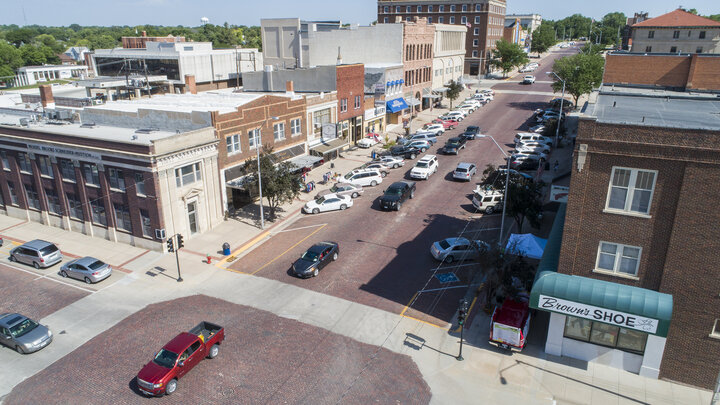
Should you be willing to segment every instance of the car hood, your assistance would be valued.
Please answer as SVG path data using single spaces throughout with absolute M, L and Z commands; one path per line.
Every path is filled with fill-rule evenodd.
M 150 361 L 141 369 L 137 376 L 140 379 L 149 383 L 153 383 L 154 384 L 158 383 L 172 370 L 161 366 L 157 364 L 152 361 Z
M 29 344 L 40 341 L 44 338 L 48 336 L 49 332 L 49 329 L 43 325 L 39 324 L 36 328 L 22 336 L 15 338 L 15 341 L 22 344 Z
M 390 194 L 389 195 L 385 195 L 381 196 L 380 200 L 384 202 L 396 202 L 400 200 L 402 196 Z
M 303 273 L 307 271 L 313 267 L 317 262 L 308 261 L 301 258 L 301 259 L 296 260 L 293 264 L 293 268 L 296 273 Z

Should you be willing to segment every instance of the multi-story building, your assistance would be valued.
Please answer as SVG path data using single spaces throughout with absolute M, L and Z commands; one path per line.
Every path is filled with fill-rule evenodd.
M 638 13 L 636 12 L 633 17 L 627 17 L 625 26 L 622 28 L 621 37 L 621 50 L 630 50 L 632 43 L 632 38 L 631 40 L 632 32 L 632 26 L 637 23 L 644 21 L 648 19 L 648 12 L 642 12 Z
M 673 380 L 709 389 L 714 386 L 720 367 L 720 279 L 715 268 L 720 265 L 718 221 L 720 217 L 712 202 L 720 200 L 720 124 L 716 118 L 718 85 L 711 94 L 679 92 L 645 87 L 605 86 L 594 92 L 580 115 L 566 210 L 561 208 L 547 245 L 531 295 L 531 306 L 550 313 L 545 349 L 547 353 L 611 365 L 645 376 Z M 653 66 L 655 56 L 646 56 L 641 66 Z
M 473 76 L 487 73 L 489 69 L 489 58 L 496 42 L 502 38 L 503 34 L 506 5 L 506 0 L 487 0 L 465 3 L 448 0 L 378 0 L 378 16 L 377 20 L 379 24 L 396 22 L 398 17 L 405 21 L 414 21 L 415 17 L 421 17 L 426 18 L 428 23 L 435 23 L 467 26 L 466 47 L 464 73 Z
M 529 35 L 536 30 L 542 23 L 542 16 L 538 14 L 510 14 L 505 16 L 506 24 L 510 21 L 515 21 L 519 20 L 519 23 L 523 30 L 527 31 Z
M 435 24 L 435 37 L 433 49 L 433 74 L 431 87 L 432 93 L 423 94 L 423 98 L 440 98 L 442 94 L 446 91 L 445 85 L 452 81 L 457 81 L 463 76 L 467 27 L 458 25 L 440 24 Z
M 720 22 L 716 21 L 687 12 L 681 9 L 677 9 L 672 12 L 636 23 L 632 25 L 632 38 L 631 53 L 720 53 Z
M 185 42 L 185 37 L 179 36 L 175 36 L 169 35 L 165 37 L 147 37 L 146 31 L 142 31 L 141 36 L 139 37 L 122 37 L 121 40 L 122 44 L 122 48 L 129 49 L 134 49 L 145 48 L 147 42 L 163 42 L 167 43 L 180 42 Z

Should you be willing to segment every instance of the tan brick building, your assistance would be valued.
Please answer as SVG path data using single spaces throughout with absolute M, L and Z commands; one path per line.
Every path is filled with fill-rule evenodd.
M 403 93 L 408 105 L 417 112 L 430 107 L 429 99 L 425 99 L 423 104 L 423 93 L 431 89 L 432 83 L 433 50 L 435 37 L 435 27 L 427 23 L 427 18 L 418 18 L 413 21 L 403 21 L 403 56 L 404 74 Z
M 615 52 L 607 55 L 603 79 L 604 83 L 610 85 L 626 85 L 630 84 L 684 90 L 720 90 L 720 54 L 687 54 L 677 55 L 645 54 Z
M 694 53 L 703 54 L 708 53 L 715 54 L 720 53 L 720 22 L 690 13 L 679 8 L 671 12 L 633 24 L 631 28 L 631 52 L 658 53 Z

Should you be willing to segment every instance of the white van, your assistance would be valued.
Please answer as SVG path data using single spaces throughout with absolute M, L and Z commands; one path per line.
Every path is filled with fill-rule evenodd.
M 344 182 L 360 186 L 375 186 L 382 183 L 383 178 L 380 171 L 376 169 L 357 169 L 348 173 L 343 176 Z

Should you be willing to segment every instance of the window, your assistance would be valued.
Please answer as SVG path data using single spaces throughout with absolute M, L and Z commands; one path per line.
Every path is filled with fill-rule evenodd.
M 148 211 L 143 209 L 139 209 L 140 216 L 143 236 L 148 237 L 153 237 L 151 220 Z
M 18 164 L 20 168 L 20 171 L 28 173 L 32 173 L 32 168 L 31 163 L 29 157 L 26 153 L 18 153 L 17 158 Z
M 455 12 L 456 6 L 454 5 L 450 5 L 450 12 Z
M 442 24 L 443 22 L 444 24 L 444 18 L 443 16 L 439 16 L 438 19 L 438 23 Z
M 2 163 L 3 169 L 8 171 L 11 169 L 8 157 L 7 156 L 6 151 L 2 150 L 1 152 L 0 150 L 0 156 Z
M 261 135 L 261 130 L 259 128 L 248 131 L 248 135 L 249 147 L 250 149 L 254 149 L 259 146 Z
M 478 47 L 479 45 L 479 41 L 478 39 L 474 39 L 473 41 L 473 45 L 471 46 L 475 47 Z
M 74 166 L 72 161 L 67 159 L 58 159 L 58 162 L 63 180 L 74 182 L 76 181 L 75 171 Z
M 91 209 L 92 213 L 92 222 L 103 226 L 107 226 L 107 220 L 105 211 L 105 207 L 101 199 L 97 199 L 90 202 Z
M 226 137 L 226 141 L 227 153 L 228 155 L 241 152 L 240 134 L 235 134 Z
M 650 53 L 652 51 L 652 47 L 650 46 L 646 46 L 645 52 L 648 53 Z
M 466 16 L 462 16 L 461 19 L 461 24 L 466 24 L 467 22 L 467 18 Z
M 80 202 L 74 194 L 68 193 L 67 192 L 66 197 L 69 208 L 69 213 L 70 217 L 82 220 L 84 220 L 84 216 Z
M 641 247 L 630 246 L 606 242 L 600 242 L 595 270 L 606 272 L 610 272 L 621 275 L 637 276 L 641 252 Z
M 411 13 L 411 7 L 413 6 L 406 6 L 406 13 Z
M 714 325 L 710 335 L 710 337 L 716 338 L 720 339 L 720 319 L 715 319 Z
M 355 100 L 354 107 L 356 109 L 360 109 L 361 107 L 361 96 L 355 96 Z
M 675 39 L 679 38 L 680 31 L 678 30 L 677 30 L 673 32 L 673 39 Z
M 697 47 L 695 52 L 699 54 L 700 53 L 702 53 L 703 48 L 701 47 Z
M 140 172 L 135 172 L 134 175 L 135 186 L 136 194 L 139 195 L 147 195 L 146 190 L 145 183 L 144 174 Z
M 675 53 L 677 52 L 677 48 L 676 46 L 672 46 L 670 49 L 670 53 Z
M 473 35 L 477 35 L 475 36 L 479 35 L 479 28 L 474 28 Z
M 176 174 L 176 183 L 177 187 L 185 186 L 201 180 L 200 162 L 184 166 L 175 170 Z
M 109 183 L 111 188 L 123 191 L 125 190 L 125 185 L 124 174 L 122 170 L 114 168 L 109 168 L 108 171 Z
M 438 7 L 438 11 L 441 12 L 445 11 L 444 10 L 444 5 L 439 5 Z
M 479 16 L 475 16 L 474 21 L 475 24 L 480 24 L 480 18 Z
M 344 98 L 340 100 L 340 112 L 347 112 L 348 104 L 347 106 L 348 102 L 347 98 Z
M 113 204 L 115 213 L 116 223 L 117 228 L 128 232 L 132 232 L 132 226 L 129 212 L 127 206 L 123 204 L 118 204 Z
M 37 156 L 37 161 L 39 165 L 40 169 L 41 175 L 48 177 L 53 178 L 53 171 L 50 159 L 48 156 Z
M 473 50 L 472 52 L 472 56 L 473 58 L 477 58 L 478 56 L 478 52 L 477 50 Z
M 705 39 L 706 37 L 706 31 L 700 31 L 699 33 L 699 37 L 697 38 L 701 39 Z
M 649 213 L 657 172 L 615 167 L 613 171 L 607 203 L 607 209 L 621 211 L 629 213 L 649 214 Z
M 400 10 L 400 6 L 396 6 L 395 8 L 395 12 L 398 13 L 402 12 Z
M 429 12 L 433 12 L 433 5 L 428 5 L 427 11 Z
M 84 179 L 86 184 L 90 185 L 99 186 L 100 184 L 99 176 L 99 172 L 96 164 L 84 163 L 82 166 Z
M 422 12 L 422 7 L 423 6 L 419 5 L 417 7 L 417 12 L 420 13 Z
M 449 22 L 450 24 L 454 24 L 455 22 L 455 18 L 454 16 L 450 16 L 449 18 Z
M 433 23 L 433 17 L 429 16 L 431 17 L 428 17 L 428 23 L 431 24 Z
M 388 17 L 384 17 L 383 19 L 383 23 L 388 23 L 389 21 Z
M 389 8 L 388 6 L 384 6 L 383 8 L 383 12 L 385 13 L 389 13 Z
M 59 199 L 57 193 L 52 189 L 45 189 L 45 193 L 47 201 L 49 212 L 54 213 L 52 214 L 62 215 L 62 211 Z
M 19 205 L 18 200 L 17 194 L 13 183 L 8 181 L 7 183 L 8 185 L 9 192 L 11 199 L 11 204 L 16 206 Z
M 463 4 L 462 7 L 462 12 L 466 12 L 468 9 L 467 4 Z
M 278 122 L 280 123 L 276 123 L 273 125 L 273 129 L 274 137 L 275 141 L 280 141 L 285 139 L 285 131 L 284 122 Z
M 648 334 L 635 330 L 622 328 L 612 325 L 575 317 L 571 316 L 566 316 L 564 333 L 564 337 L 609 347 L 638 354 L 643 354 L 646 344 Z
M 32 208 L 40 210 L 40 206 L 38 193 L 35 189 L 34 185 L 30 184 L 24 184 L 28 204 L 28 208 Z
M 481 10 L 481 4 L 476 4 L 475 6 L 475 10 L 476 12 L 480 12 Z

